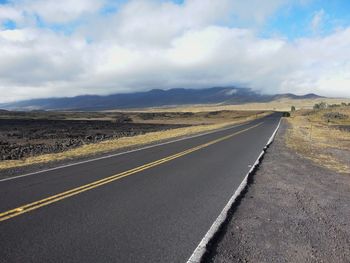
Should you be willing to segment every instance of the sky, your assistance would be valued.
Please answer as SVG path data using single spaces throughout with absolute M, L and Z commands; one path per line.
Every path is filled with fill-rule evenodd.
M 152 89 L 189 88 L 204 88 L 218 86 L 247 87 L 262 93 L 271 94 L 288 92 L 297 94 L 316 93 L 323 96 L 350 97 L 350 1 L 346 0 L 243 0 L 59 0 L 0 0 L 0 103 L 34 98 L 75 96 L 85 94 L 106 94 L 145 91 Z

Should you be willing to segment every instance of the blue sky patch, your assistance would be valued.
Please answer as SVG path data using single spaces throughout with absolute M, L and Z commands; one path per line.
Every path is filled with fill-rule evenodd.
M 314 35 L 325 35 L 330 33 L 337 29 L 349 26 L 350 18 L 350 1 L 342 0 L 322 1 L 316 0 L 307 5 L 284 6 L 273 15 L 268 20 L 261 32 L 262 35 L 267 36 L 279 35 L 287 38 L 291 40 Z M 312 21 L 318 13 L 320 17 L 318 28 L 312 28 Z
M 3 22 L 3 24 L 2 24 L 4 29 L 8 30 L 12 30 L 17 28 L 16 23 L 14 21 L 10 20 L 5 20 L 7 21 Z

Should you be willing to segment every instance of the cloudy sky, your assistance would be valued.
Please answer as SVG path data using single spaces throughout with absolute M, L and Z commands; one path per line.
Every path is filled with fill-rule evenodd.
M 350 96 L 350 1 L 346 0 L 214 0 L 59 0 L 0 0 L 0 103 L 31 98 L 58 96 L 72 96 L 80 94 L 105 94 L 147 90 L 155 88 L 193 88 L 217 86 L 233 86 L 249 87 L 265 93 L 278 93 L 291 92 L 300 94 L 312 92 L 328 96 Z

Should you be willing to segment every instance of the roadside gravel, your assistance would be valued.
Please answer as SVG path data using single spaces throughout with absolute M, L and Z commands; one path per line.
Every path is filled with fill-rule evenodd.
M 234 209 L 232 217 L 224 227 L 222 233 L 211 247 L 204 261 L 217 263 L 242 262 L 350 262 L 350 174 L 341 174 L 322 168 L 299 156 L 285 145 L 284 138 L 288 126 L 283 122 L 274 142 L 268 150 L 261 165 L 251 181 L 248 189 L 238 205 Z

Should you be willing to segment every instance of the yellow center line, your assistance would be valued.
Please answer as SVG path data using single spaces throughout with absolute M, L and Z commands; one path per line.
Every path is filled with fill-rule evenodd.
M 257 127 L 263 123 L 259 123 L 259 124 L 220 138 L 206 143 L 189 149 L 173 155 L 157 160 L 126 171 L 92 182 L 52 196 L 31 203 L 0 213 L 0 222 L 28 212 L 50 204 L 78 194 L 98 187 L 112 182 L 133 174 L 135 174 L 178 158 L 209 146 L 228 139 L 232 137 Z

